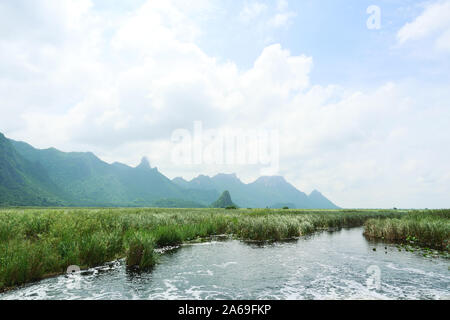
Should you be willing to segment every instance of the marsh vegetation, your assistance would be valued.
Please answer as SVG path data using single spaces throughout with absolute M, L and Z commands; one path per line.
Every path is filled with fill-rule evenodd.
M 430 215 L 430 225 L 442 223 L 441 227 L 432 227 L 426 238 L 430 241 L 448 241 L 449 236 L 448 211 L 417 213 L 398 210 L 322 210 L 316 211 L 306 210 L 190 209 L 31 209 L 0 209 L 0 291 L 49 276 L 64 273 L 69 265 L 78 265 L 84 268 L 93 267 L 120 258 L 126 258 L 127 266 L 143 270 L 150 269 L 158 262 L 158 255 L 154 249 L 209 238 L 210 236 L 226 234 L 238 239 L 260 241 L 280 241 L 310 234 L 320 230 L 363 226 L 366 222 L 366 227 L 374 237 L 376 229 L 386 221 L 402 221 L 419 220 L 421 214 Z
M 365 235 L 368 237 L 397 242 L 404 245 L 414 245 L 426 248 L 431 248 L 446 251 L 450 251 L 450 210 L 436 210 L 430 211 L 417 211 L 391 219 L 370 219 L 365 224 Z

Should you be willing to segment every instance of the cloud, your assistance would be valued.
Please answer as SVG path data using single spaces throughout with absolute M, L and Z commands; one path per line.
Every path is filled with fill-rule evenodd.
M 278 92 L 282 95 L 289 94 L 290 91 L 301 91 L 309 86 L 309 74 L 311 70 L 313 61 L 311 57 L 303 56 L 292 56 L 288 50 L 283 50 L 280 44 L 275 44 L 265 48 L 256 61 L 253 68 L 248 71 L 243 75 L 242 80 L 243 87 L 247 88 L 251 87 L 256 90 L 266 89 L 270 91 Z
M 287 26 L 294 17 L 296 17 L 296 14 L 292 12 L 285 12 L 283 13 L 278 13 L 273 17 L 270 19 L 269 24 L 274 27 L 278 28 L 280 27 Z
M 247 24 L 252 23 L 259 19 L 261 23 L 262 20 L 264 26 L 270 28 L 279 28 L 288 26 L 292 20 L 292 19 L 296 17 L 296 13 L 289 10 L 289 4 L 287 0 L 277 0 L 274 6 L 272 7 L 260 1 L 246 2 L 245 3 L 239 14 L 240 20 Z
M 277 0 L 277 4 L 276 8 L 277 12 L 270 20 L 268 24 L 276 28 L 284 27 L 288 26 L 297 15 L 294 11 L 289 10 L 289 4 L 288 0 Z
M 268 6 L 266 4 L 258 2 L 254 2 L 250 3 L 246 2 L 239 15 L 240 19 L 245 22 L 250 22 L 260 16 L 268 10 Z
M 449 42 L 450 38 L 450 1 L 446 0 L 438 1 L 426 5 L 422 14 L 413 21 L 406 24 L 398 31 L 397 38 L 400 45 L 410 42 L 422 40 L 430 38 L 433 41 L 435 49 L 446 52 L 450 52 Z

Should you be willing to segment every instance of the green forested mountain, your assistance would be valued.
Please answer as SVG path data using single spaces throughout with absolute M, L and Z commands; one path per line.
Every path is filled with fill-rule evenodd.
M 193 190 L 185 191 L 163 175 L 155 168 L 151 168 L 147 159 L 142 159 L 140 165 L 134 168 L 119 163 L 109 164 L 101 160 L 91 153 L 67 153 L 52 149 L 39 150 L 23 142 L 10 141 L 20 155 L 27 159 L 41 164 L 52 181 L 66 193 L 71 196 L 70 203 L 74 205 L 89 206 L 152 206 L 165 203 L 161 199 L 179 199 L 200 205 L 208 203 L 217 196 L 216 192 L 206 192 Z M 173 201 L 167 202 L 173 207 Z
M 217 200 L 210 206 L 213 208 L 227 208 L 232 207 L 237 208 L 237 205 L 234 204 L 231 198 L 229 191 L 224 191 L 218 200 Z
M 29 161 L 23 157 L 16 151 L 11 143 L 4 135 L 0 133 L 0 204 L 9 206 L 26 205 L 36 206 L 59 205 L 65 204 L 64 195 L 51 180 L 48 176 L 45 169 L 41 166 L 39 162 L 33 162 Z
M 337 207 L 317 191 L 309 196 L 299 191 L 280 177 L 263 177 L 250 184 L 244 184 L 234 175 L 220 174 L 214 177 L 201 176 L 189 182 L 181 178 L 170 180 L 150 165 L 145 157 L 136 168 L 119 163 L 109 164 L 99 159 L 92 153 L 61 152 L 53 148 L 41 150 L 37 149 L 26 143 L 10 140 L 0 133 L 0 206 L 10 205 L 41 206 L 143 206 L 166 207 L 207 207 L 227 190 L 232 194 L 236 204 L 241 207 L 271 207 L 277 204 L 289 203 L 298 208 L 333 208 Z

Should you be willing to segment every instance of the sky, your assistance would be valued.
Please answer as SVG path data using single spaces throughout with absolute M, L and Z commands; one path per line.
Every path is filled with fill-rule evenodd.
M 450 0 L 413 1 L 409 0 L 158 0 L 0 0 L 0 131 L 10 138 L 25 141 L 39 148 L 55 147 L 63 151 L 90 151 L 109 163 L 119 161 L 135 167 L 145 155 L 165 176 L 192 179 L 200 174 L 235 173 L 245 182 L 251 182 L 264 173 L 269 161 L 224 163 L 204 160 L 180 163 L 174 160 L 177 132 L 195 133 L 199 126 L 205 131 L 277 133 L 271 155 L 276 156 L 277 170 L 273 174 L 284 176 L 290 183 L 307 193 L 317 189 L 340 206 L 356 208 L 450 208 L 450 11 Z

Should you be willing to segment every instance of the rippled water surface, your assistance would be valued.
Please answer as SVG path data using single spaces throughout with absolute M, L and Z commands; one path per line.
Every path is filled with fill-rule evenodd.
M 363 237 L 361 228 L 331 232 L 326 232 L 292 242 L 265 245 L 249 244 L 237 241 L 215 242 L 184 246 L 172 252 L 163 254 L 160 262 L 151 273 L 138 274 L 127 271 L 122 261 L 100 268 L 83 272 L 79 275 L 63 276 L 46 280 L 0 295 L 0 299 L 450 299 L 450 279 L 449 260 L 441 258 L 425 258 L 417 253 L 400 251 L 393 245 L 370 243 Z M 376 284 L 376 273 L 380 271 L 380 286 L 376 289 L 366 284 Z

